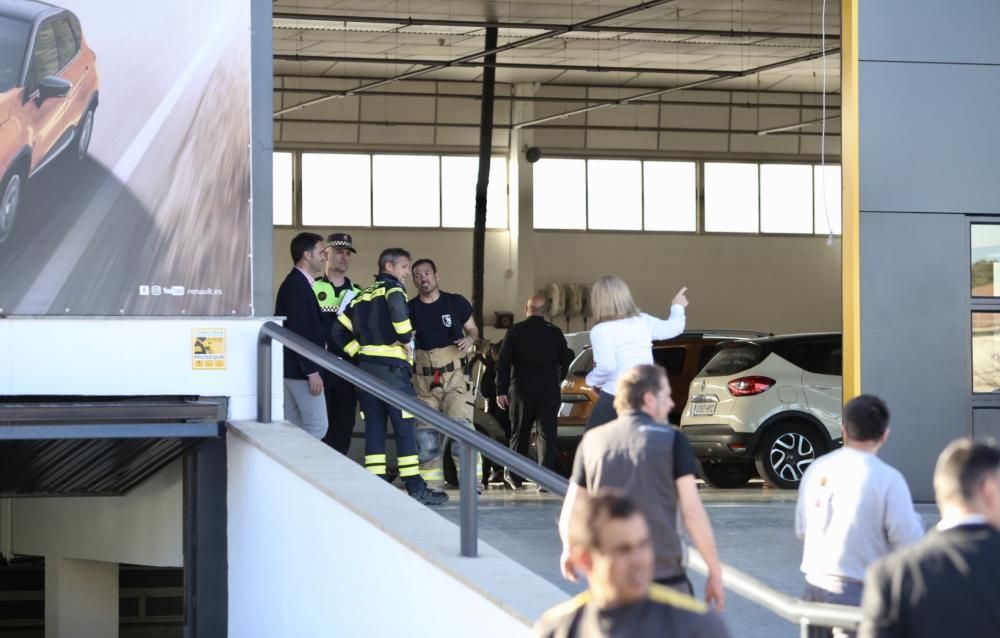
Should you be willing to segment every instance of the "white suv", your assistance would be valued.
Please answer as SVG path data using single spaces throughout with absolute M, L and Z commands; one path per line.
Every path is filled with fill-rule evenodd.
M 796 488 L 805 470 L 816 458 L 841 444 L 842 378 L 842 342 L 840 333 L 823 333 L 748 340 L 724 344 L 691 383 L 688 402 L 681 419 L 681 429 L 691 442 L 701 466 L 703 478 L 712 485 L 724 488 L 740 487 L 752 479 L 755 470 L 770 485 L 781 488 Z

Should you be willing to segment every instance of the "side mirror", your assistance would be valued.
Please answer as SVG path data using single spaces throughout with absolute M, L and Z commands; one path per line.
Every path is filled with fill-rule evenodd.
M 54 76 L 43 78 L 39 83 L 39 103 L 51 98 L 63 98 L 67 96 L 72 87 L 72 83 L 68 81 Z

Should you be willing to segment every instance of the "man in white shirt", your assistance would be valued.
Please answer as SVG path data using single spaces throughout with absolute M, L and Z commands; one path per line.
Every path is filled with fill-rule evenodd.
M 870 564 L 899 547 L 916 542 L 924 535 L 923 525 L 913 506 L 910 492 L 902 474 L 878 458 L 877 453 L 889 437 L 889 412 L 884 402 L 875 396 L 862 395 L 846 403 L 843 413 L 843 448 L 817 459 L 804 474 L 800 487 L 796 513 L 796 534 L 805 541 L 801 569 L 807 582 L 804 600 L 851 605 L 860 604 L 865 571 Z M 815 638 L 832 635 L 831 629 L 811 628 L 809 636 Z

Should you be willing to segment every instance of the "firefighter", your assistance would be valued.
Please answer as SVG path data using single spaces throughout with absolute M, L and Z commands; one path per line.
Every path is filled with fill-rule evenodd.
M 419 294 L 408 302 L 415 335 L 414 385 L 418 398 L 429 406 L 473 429 L 473 404 L 469 374 L 469 356 L 479 336 L 471 304 L 462 295 L 440 291 L 438 270 L 431 259 L 421 259 L 413 263 L 412 274 Z M 444 465 L 444 453 L 448 446 L 448 439 L 429 425 L 418 422 L 416 431 L 421 475 L 430 486 L 440 489 L 445 486 Z M 459 468 L 460 444 L 454 440 L 450 446 L 456 469 Z M 476 459 L 477 485 L 482 480 L 482 464 L 478 453 Z
M 353 254 L 358 253 L 353 247 L 351 235 L 343 233 L 334 233 L 327 236 L 325 275 L 315 280 L 313 289 L 322 312 L 326 334 L 331 336 L 337 314 L 362 290 L 347 276 Z M 323 441 L 344 455 L 348 455 L 356 420 L 357 396 L 354 386 L 348 381 L 332 373 L 324 372 L 323 377 L 329 429 Z M 351 360 L 344 352 L 331 341 L 331 351 L 342 359 Z
M 338 316 L 338 328 L 333 335 L 335 344 L 342 345 L 344 352 L 357 359 L 359 367 L 400 392 L 416 397 L 412 382 L 412 331 L 404 284 L 410 273 L 410 254 L 402 248 L 384 249 L 379 258 L 379 273 L 371 286 L 360 292 Z M 359 400 L 364 417 L 366 446 L 365 467 L 374 474 L 387 479 L 386 432 L 386 419 L 391 420 L 396 437 L 398 473 L 411 497 L 427 505 L 439 505 L 448 501 L 447 493 L 429 488 L 420 474 L 413 415 L 394 407 L 363 391 L 359 391 Z

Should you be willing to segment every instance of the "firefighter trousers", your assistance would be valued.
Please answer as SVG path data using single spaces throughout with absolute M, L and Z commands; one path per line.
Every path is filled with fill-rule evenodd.
M 473 429 L 473 409 L 468 377 L 463 368 L 461 351 L 455 345 L 428 351 L 416 350 L 415 355 L 414 389 L 420 401 L 447 416 Z M 457 441 L 452 441 L 431 426 L 417 421 L 417 441 L 421 475 L 431 487 L 440 487 L 445 484 L 444 455 L 449 446 L 457 474 L 460 470 L 460 460 L 461 444 Z M 482 462 L 478 452 L 475 456 L 477 483 L 482 481 Z

